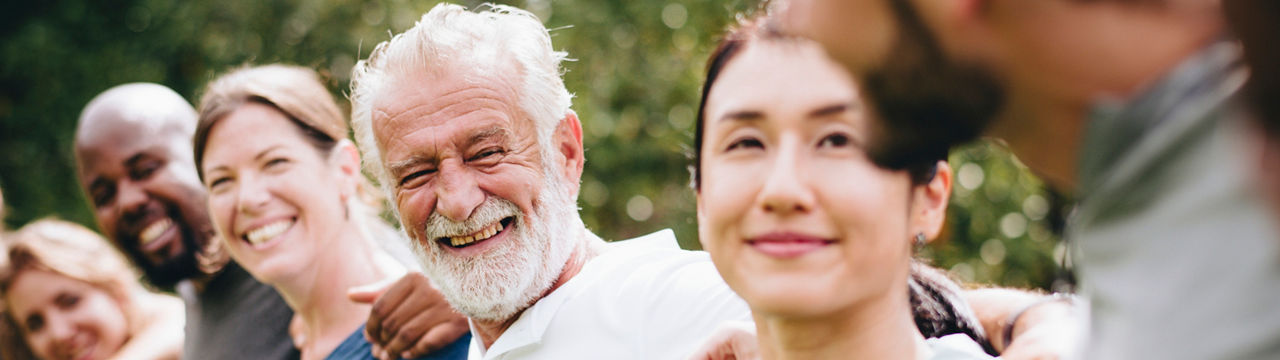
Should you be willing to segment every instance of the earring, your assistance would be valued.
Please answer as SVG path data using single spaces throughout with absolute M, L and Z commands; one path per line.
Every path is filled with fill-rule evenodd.
M 339 196 L 340 203 L 343 208 L 344 212 L 344 220 L 349 220 L 350 218 L 349 214 L 350 210 L 350 206 L 348 202 L 346 200 L 346 196 L 345 196 L 341 194 Z
M 915 250 L 919 251 L 921 249 L 925 246 L 926 242 L 925 236 L 921 231 L 915 235 L 914 240 Z

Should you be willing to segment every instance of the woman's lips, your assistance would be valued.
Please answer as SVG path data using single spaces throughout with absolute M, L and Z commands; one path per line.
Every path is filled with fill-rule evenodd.
M 834 240 L 803 234 L 787 232 L 774 232 L 751 238 L 746 241 L 752 248 L 766 255 L 777 258 L 795 258 L 823 248 L 834 243 Z

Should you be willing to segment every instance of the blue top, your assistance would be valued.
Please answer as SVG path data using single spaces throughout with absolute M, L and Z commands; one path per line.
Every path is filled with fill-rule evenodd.
M 365 325 L 363 324 L 346 339 L 332 352 L 325 358 L 330 360 L 347 359 L 378 360 L 371 355 L 372 345 L 365 339 L 364 334 Z M 425 356 L 415 359 L 430 360 L 467 360 L 471 336 L 468 332 L 452 343 Z

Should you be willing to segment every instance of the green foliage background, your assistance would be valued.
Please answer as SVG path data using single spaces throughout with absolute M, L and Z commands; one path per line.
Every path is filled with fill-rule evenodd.
M 190 100 L 196 100 L 205 82 L 237 65 L 282 62 L 314 67 L 328 77 L 335 96 L 345 96 L 351 66 L 376 44 L 409 27 L 436 2 L 399 0 L 377 1 L 301 0 L 269 1 L 68 0 L 55 2 L 6 2 L 0 8 L 0 188 L 4 189 L 10 229 L 42 216 L 58 216 L 92 226 L 93 220 L 72 168 L 71 143 L 79 111 L 96 94 L 112 86 L 129 82 L 155 82 L 171 87 Z M 606 239 L 623 239 L 669 227 L 675 229 L 685 248 L 697 248 L 694 197 L 688 186 L 687 159 L 705 60 L 722 30 L 741 12 L 756 7 L 755 0 L 706 1 L 530 0 L 508 3 L 534 11 L 553 31 L 553 42 L 577 61 L 566 63 L 566 84 L 576 95 L 574 108 L 583 120 L 588 161 L 580 202 L 585 223 Z M 997 145 L 982 143 L 956 152 L 952 157 L 957 180 L 948 231 L 922 254 L 963 279 L 1017 286 L 1049 287 L 1054 278 L 1061 246 L 1044 219 L 1053 218 L 1054 198 L 1044 193 L 1042 184 Z

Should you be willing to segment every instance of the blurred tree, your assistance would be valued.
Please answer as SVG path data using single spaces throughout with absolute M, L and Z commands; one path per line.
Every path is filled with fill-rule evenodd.
M 239 65 L 283 62 L 313 67 L 329 77 L 331 90 L 339 97 L 346 92 L 351 67 L 378 43 L 411 26 L 436 1 L 378 1 L 300 0 L 266 1 L 71 0 L 55 2 L 8 2 L 0 7 L 0 159 L 0 182 L 12 210 L 7 221 L 12 227 L 49 214 L 92 225 L 93 220 L 77 182 L 70 145 L 79 112 L 94 95 L 114 85 L 129 82 L 154 82 L 168 86 L 194 101 L 205 82 Z M 674 1 L 528 0 L 508 3 L 534 11 L 552 29 L 555 45 L 577 60 L 566 64 L 566 86 L 576 94 L 574 107 L 583 122 L 588 161 L 580 200 L 586 224 L 607 239 L 623 239 L 667 227 L 673 228 L 686 248 L 697 248 L 694 197 L 688 185 L 687 157 L 705 60 L 722 30 L 741 12 L 755 7 L 758 0 L 678 0 Z M 953 159 L 958 179 L 949 232 L 924 254 L 963 279 L 1048 287 L 1054 272 L 1053 250 L 1058 238 L 1043 224 L 1051 205 L 1039 182 L 997 146 L 983 144 L 957 152 Z

